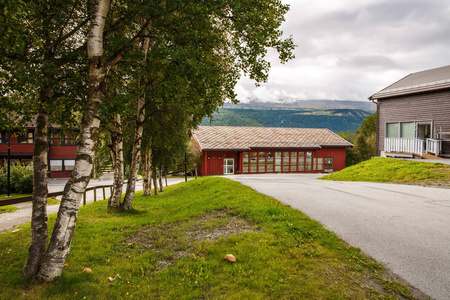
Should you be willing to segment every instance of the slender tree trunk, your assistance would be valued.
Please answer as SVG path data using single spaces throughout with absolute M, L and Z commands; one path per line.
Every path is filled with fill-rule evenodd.
M 121 199 L 123 186 L 124 182 L 124 171 L 123 148 L 123 136 L 121 119 L 120 114 L 115 114 L 114 119 L 111 123 L 111 153 L 114 172 L 114 177 L 112 193 L 109 199 L 108 203 L 108 207 L 117 208 L 120 206 Z
M 103 55 L 103 34 L 110 3 L 109 0 L 97 0 L 91 19 L 88 43 L 89 71 L 89 86 L 88 101 L 82 118 L 76 160 L 72 175 L 65 187 L 55 226 L 46 255 L 44 257 L 38 276 L 39 279 L 48 281 L 53 280 L 61 275 L 64 263 L 70 251 L 70 247 L 75 228 L 80 200 L 89 182 L 92 169 L 95 150 L 97 142 L 100 119 L 98 115 L 98 106 L 105 100 L 107 69 Z
M 123 209 L 131 209 L 133 200 L 139 167 L 141 152 L 141 147 L 143 135 L 143 131 L 145 115 L 145 110 L 146 94 L 145 92 L 137 99 L 137 116 L 136 123 L 134 140 L 132 154 L 132 158 L 129 175 L 126 192 L 122 206 Z M 144 37 L 143 42 L 142 48 L 144 55 L 144 64 L 145 62 L 149 47 L 150 41 L 149 37 Z M 144 34 L 144 36 L 147 36 L 147 30 Z
M 152 176 L 154 185 L 154 195 L 158 195 L 158 188 L 157 173 L 157 169 L 155 168 L 153 168 L 153 172 Z
M 162 192 L 163 192 L 163 184 L 162 179 L 163 175 L 162 174 L 162 170 L 163 170 L 161 166 L 159 168 L 159 191 Z
M 151 181 L 152 179 L 151 174 L 152 176 L 151 161 L 152 157 L 151 150 L 148 150 L 143 156 L 142 162 L 143 168 L 143 193 L 146 197 L 151 195 L 151 185 L 152 187 Z
M 167 188 L 168 185 L 167 174 L 165 172 L 164 178 L 165 176 L 165 184 Z
M 137 116 L 136 124 L 132 154 L 132 158 L 125 196 L 122 205 L 122 209 L 131 209 L 133 200 L 139 167 L 140 158 L 141 154 L 141 148 L 143 133 L 143 129 L 145 113 L 145 109 L 144 107 L 145 101 L 145 97 L 139 97 L 137 105 L 137 109 L 138 113 Z
M 36 123 L 36 129 L 34 135 L 33 166 L 34 170 L 32 218 L 31 221 L 31 243 L 29 249 L 28 258 L 25 266 L 22 272 L 22 277 L 28 279 L 34 277 L 38 272 L 45 253 L 48 240 L 47 215 L 46 207 L 48 190 L 47 187 L 47 156 L 49 148 L 47 139 L 48 115 L 45 106 L 46 100 L 40 108 Z M 51 90 L 49 86 L 49 90 L 41 92 L 41 99 L 48 97 Z

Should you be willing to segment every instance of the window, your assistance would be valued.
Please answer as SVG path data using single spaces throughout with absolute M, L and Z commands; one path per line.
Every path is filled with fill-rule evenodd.
M 291 166 L 290 171 L 293 172 L 297 171 L 297 152 L 291 152 Z
M 58 172 L 59 171 L 72 171 L 74 167 L 75 163 L 75 160 L 69 159 L 65 160 L 50 160 L 50 171 Z
M 408 122 L 406 123 L 400 123 L 401 131 L 401 138 L 414 138 L 414 131 L 415 125 L 414 127 L 414 122 Z
M 257 157 L 258 159 L 257 154 L 259 153 L 255 152 L 251 152 L 250 168 L 250 172 L 257 172 Z
M 333 171 L 334 169 L 333 157 L 327 157 L 329 158 L 325 158 L 325 170 L 328 171 Z
M 266 164 L 266 153 L 264 152 L 259 152 L 259 156 L 258 160 L 259 164 L 259 172 L 265 173 L 267 171 L 265 170 Z
M 305 171 L 305 152 L 298 152 L 298 171 Z
M 76 138 L 73 137 L 69 135 L 66 135 L 64 138 L 64 144 L 69 145 L 76 145 Z
M 267 172 L 273 172 L 274 170 L 274 159 L 273 152 L 267 152 Z
M 306 153 L 306 171 L 311 171 L 312 169 L 312 153 L 313 152 L 309 151 L 307 152 Z
M 8 143 L 8 133 L 6 132 L 0 132 L 0 143 Z
M 27 144 L 33 144 L 34 142 L 34 133 L 32 132 L 26 132 L 28 133 L 20 134 L 18 137 L 18 143 Z
M 249 171 L 249 152 L 243 152 L 243 173 L 248 173 Z
M 71 136 L 72 135 L 64 135 L 62 131 L 56 130 L 51 133 L 51 138 L 50 140 L 51 144 L 68 145 L 76 145 L 76 138 Z
M 58 144 L 62 143 L 62 138 L 60 134 L 60 132 L 52 132 L 51 135 L 51 144 Z
M 281 170 L 281 160 L 282 162 L 281 157 L 282 153 L 280 152 L 275 152 L 275 172 L 280 172 Z
M 399 123 L 387 123 L 386 126 L 386 137 L 389 138 L 398 138 L 399 136 Z
M 50 160 L 50 171 L 63 171 L 63 161 L 61 160 Z
M 283 172 L 289 172 L 289 165 L 290 163 L 289 158 L 289 154 L 291 153 L 287 152 L 283 152 Z
M 323 170 L 323 158 L 314 158 L 314 170 Z
M 75 164 L 75 160 L 64 160 L 64 170 L 67 171 L 72 171 L 73 169 Z

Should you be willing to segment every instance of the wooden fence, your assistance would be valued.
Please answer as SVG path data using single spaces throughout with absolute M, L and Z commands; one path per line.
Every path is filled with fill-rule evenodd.
M 94 186 L 86 189 L 83 195 L 83 205 L 86 205 L 86 193 L 90 191 L 94 191 L 94 202 L 98 201 L 97 200 L 97 189 L 102 189 L 103 193 L 103 198 L 98 200 L 102 200 L 106 199 L 106 194 L 105 189 L 108 188 L 110 189 L 110 196 L 112 193 L 112 189 L 113 185 L 102 185 L 100 186 Z M 8 199 L 4 200 L 0 200 L 0 207 L 3 206 L 15 204 L 32 201 L 32 196 L 28 196 L 24 197 L 21 197 Z M 48 197 L 51 198 L 57 197 L 63 195 L 63 191 L 58 192 L 48 193 Z

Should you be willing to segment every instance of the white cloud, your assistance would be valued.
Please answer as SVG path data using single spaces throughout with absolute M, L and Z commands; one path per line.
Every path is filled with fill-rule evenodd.
M 316 99 L 365 100 L 374 93 L 410 73 L 450 64 L 450 17 L 450 2 L 442 0 L 369 0 L 363 1 L 343 0 L 335 1 L 313 0 L 283 0 L 291 5 L 291 11 L 287 14 L 285 23 L 282 28 L 286 36 L 292 34 L 295 42 L 298 46 L 295 50 L 296 59 L 285 64 L 277 63 L 277 54 L 270 50 L 268 58 L 272 65 L 268 82 L 256 87 L 248 78 L 243 78 L 236 89 L 238 98 L 242 100 L 256 98 L 266 101 L 277 101 L 281 98 L 290 99 Z

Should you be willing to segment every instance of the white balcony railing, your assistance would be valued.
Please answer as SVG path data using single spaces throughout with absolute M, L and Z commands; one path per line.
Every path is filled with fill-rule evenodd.
M 420 155 L 422 155 L 424 151 L 424 141 L 420 139 L 412 138 L 385 138 L 384 143 L 384 151 L 387 152 L 410 153 Z
M 439 140 L 430 139 L 426 139 L 426 152 L 428 153 L 432 153 L 437 156 L 439 156 L 441 151 L 441 141 Z

